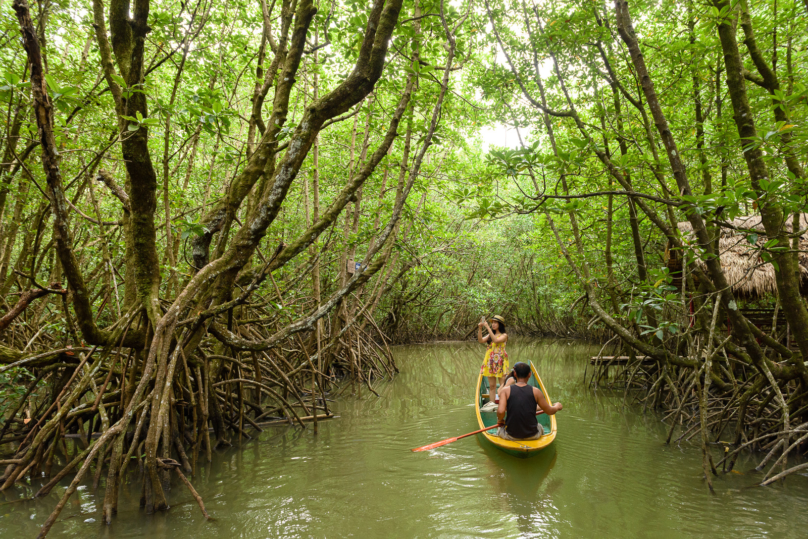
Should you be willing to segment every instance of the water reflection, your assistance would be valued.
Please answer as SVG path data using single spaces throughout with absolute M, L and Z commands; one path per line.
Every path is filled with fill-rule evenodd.
M 542 486 L 556 463 L 557 456 L 556 445 L 552 445 L 537 455 L 528 459 L 518 459 L 506 454 L 478 438 L 478 443 L 487 457 L 486 464 L 488 479 L 494 490 L 498 494 L 497 499 L 501 511 L 513 517 L 517 528 L 523 537 L 530 537 L 540 535 L 546 536 L 549 531 L 547 526 L 558 520 L 558 512 L 553 503 L 553 494 L 564 481 L 560 478 L 553 478 L 544 489 Z
M 599 538 L 736 536 L 741 537 L 804 537 L 807 525 L 808 477 L 793 476 L 783 488 L 748 488 L 760 479 L 748 474 L 730 474 L 716 479 L 718 495 L 709 496 L 700 474 L 700 451 L 694 446 L 664 447 L 665 429 L 658 416 L 630 406 L 623 409 L 623 395 L 591 391 L 581 385 L 587 358 L 598 349 L 561 340 L 509 344 L 511 362 L 530 360 L 536 364 L 552 400 L 564 402 L 556 441 L 546 452 L 526 460 L 512 457 L 472 437 L 427 453 L 410 453 L 411 448 L 477 429 L 473 406 L 474 385 L 484 351 L 475 344 L 440 344 L 394 348 L 401 373 L 394 381 L 376 384 L 381 399 L 364 390 L 361 398 L 347 397 L 334 404 L 338 419 L 321 422 L 319 433 L 276 426 L 241 446 L 219 451 L 210 465 L 203 464 L 193 482 L 216 521 L 206 522 L 186 490 L 175 483 L 169 495 L 170 513 L 147 516 L 139 509 L 139 482 L 122 489 L 119 515 L 111 527 L 102 526 L 99 512 L 104 492 L 103 484 L 96 494 L 88 484 L 72 499 L 51 533 L 51 537 L 146 537 L 153 539 L 240 537 L 244 538 L 283 537 L 518 537 Z M 18 502 L 19 497 L 35 491 L 38 485 L 24 485 L 0 495 L 0 538 L 33 537 L 62 494 L 67 482 L 44 499 Z M 742 473 L 752 466 L 741 463 Z

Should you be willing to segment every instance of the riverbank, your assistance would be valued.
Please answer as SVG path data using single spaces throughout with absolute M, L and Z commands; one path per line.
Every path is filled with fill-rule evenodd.
M 470 438 L 425 454 L 411 454 L 410 448 L 475 429 L 470 385 L 478 371 L 480 348 L 477 344 L 443 343 L 392 348 L 401 372 L 393 381 L 375 385 L 379 397 L 364 391 L 361 399 L 347 394 L 331 406 L 337 418 L 320 424 L 318 433 L 287 426 L 268 428 L 255 439 L 214 452 L 212 464 L 202 464 L 193 481 L 214 521 L 205 521 L 185 488 L 173 483 L 168 514 L 146 515 L 138 509 L 139 481 L 123 488 L 119 515 L 108 528 L 99 522 L 104 483 L 94 494 L 91 483 L 83 484 L 53 528 L 52 537 L 196 537 L 391 537 L 693 537 L 724 535 L 744 537 L 799 537 L 808 523 L 802 509 L 808 501 L 808 481 L 797 475 L 790 478 L 786 488 L 753 488 L 760 476 L 750 472 L 755 459 L 742 457 L 736 472 L 716 479 L 717 495 L 709 495 L 700 473 L 700 452 L 697 446 L 664 447 L 665 426 L 657 415 L 623 407 L 621 395 L 588 390 L 582 383 L 586 360 L 598 349 L 569 341 L 521 342 L 510 347 L 511 361 L 532 360 L 540 370 L 551 398 L 564 403 L 555 449 L 546 455 L 528 460 L 512 459 Z M 38 486 L 26 484 L 6 494 L 0 508 L 0 537 L 34 537 L 62 489 L 41 500 L 13 502 L 15 498 L 31 494 Z

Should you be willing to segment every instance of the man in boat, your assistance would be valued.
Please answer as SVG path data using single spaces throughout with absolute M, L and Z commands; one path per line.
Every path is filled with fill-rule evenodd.
M 560 402 L 550 405 L 539 388 L 529 385 L 528 381 L 531 375 L 531 370 L 529 365 L 523 362 L 514 364 L 513 370 L 515 374 L 516 382 L 501 388 L 499 392 L 499 404 L 497 415 L 499 428 L 497 434 L 501 438 L 514 441 L 539 439 L 543 434 L 543 428 L 538 422 L 536 415 L 539 410 L 543 410 L 547 415 L 553 415 L 564 408 Z

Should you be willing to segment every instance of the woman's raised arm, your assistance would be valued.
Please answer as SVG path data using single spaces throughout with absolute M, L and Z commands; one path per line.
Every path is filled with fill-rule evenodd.
M 482 328 L 484 324 L 487 326 L 487 322 L 486 324 L 483 318 L 478 324 L 478 326 L 477 339 L 480 344 L 487 344 L 487 342 L 489 335 L 487 335 L 484 338 L 482 335 Z M 491 333 L 490 328 L 489 329 L 489 334 Z
M 485 321 L 484 324 L 493 343 L 502 343 L 507 341 L 507 333 L 494 333 L 487 321 Z

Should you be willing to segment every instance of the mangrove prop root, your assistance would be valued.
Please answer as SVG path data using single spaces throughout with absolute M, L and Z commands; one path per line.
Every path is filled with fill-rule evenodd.
M 109 524 L 118 510 L 120 485 L 127 480 L 141 481 L 142 503 L 149 512 L 167 509 L 166 493 L 172 468 L 194 497 L 206 519 L 212 518 L 185 473 L 196 474 L 198 456 L 210 463 L 214 446 L 262 431 L 262 417 L 308 428 L 308 421 L 333 417 L 327 404 L 338 388 L 358 383 L 377 395 L 378 382 L 398 372 L 387 337 L 371 315 L 395 276 L 392 253 L 407 200 L 436 129 L 454 55 L 453 41 L 427 135 L 408 173 L 401 176 L 389 216 L 365 254 L 367 265 L 327 295 L 301 293 L 300 280 L 320 265 L 291 262 L 300 253 L 326 254 L 331 241 L 316 240 L 334 226 L 344 209 L 353 201 L 359 214 L 357 192 L 390 151 L 417 87 L 415 75 L 405 73 L 406 85 L 380 143 L 343 190 L 296 241 L 280 244 L 267 261 L 259 246 L 321 127 L 358 105 L 372 91 L 384 68 L 387 49 L 401 6 L 401 0 L 374 0 L 355 75 L 307 110 L 273 172 L 278 133 L 285 120 L 291 87 L 304 54 L 307 32 L 316 11 L 310 0 L 281 15 L 287 42 L 278 46 L 275 109 L 258 147 L 239 174 L 225 212 L 203 215 L 207 237 L 193 242 L 193 258 L 202 262 L 183 286 L 173 270 L 166 298 L 153 268 L 157 262 L 154 219 L 154 171 L 149 158 L 146 123 L 139 128 L 115 109 L 121 123 L 107 145 L 76 178 L 90 179 L 114 143 L 121 145 L 128 186 L 125 194 L 111 172 L 97 174 L 116 197 L 122 220 L 105 221 L 94 198 L 98 219 L 88 221 L 107 228 L 98 233 L 104 260 L 88 262 L 88 230 L 74 225 L 79 203 L 64 180 L 61 168 L 72 158 L 59 155 L 54 129 L 56 111 L 46 83 L 39 39 L 25 0 L 13 0 L 30 69 L 31 101 L 47 188 L 41 192 L 47 200 L 38 211 L 31 282 L 38 288 L 25 292 L 0 320 L 0 371 L 31 373 L 3 426 L 0 441 L 19 443 L 8 457 L 0 489 L 12 488 L 18 481 L 59 470 L 35 495 L 44 496 L 69 475 L 73 477 L 39 532 L 46 537 L 72 495 L 85 481 L 105 490 L 102 521 Z M 95 13 L 95 28 L 104 78 L 116 104 L 139 117 L 148 117 L 145 94 L 136 93 L 124 99 L 116 67 L 117 45 L 110 47 L 104 26 L 105 13 Z M 147 0 L 141 2 L 124 23 L 134 35 L 126 88 L 143 84 Z M 54 266 L 40 268 L 66 280 L 66 286 L 39 287 L 34 280 L 42 263 L 52 259 Z M 42 322 L 54 303 L 67 330 L 56 338 Z M 135 243 L 123 264 L 108 248 L 116 234 Z M 171 217 L 166 216 L 168 262 L 176 266 L 179 245 L 171 246 Z M 251 221 L 239 231 L 232 229 L 236 214 Z M 212 253 L 207 248 L 217 232 L 222 241 Z M 402 260 L 399 278 L 416 264 Z M 252 188 L 262 175 L 268 181 L 266 189 Z M 255 212 L 239 212 L 242 198 Z M 260 287 L 268 277 L 273 286 L 269 294 Z M 363 294 L 366 283 L 373 285 L 373 294 Z M 282 317 L 276 310 L 276 300 L 284 306 Z M 52 219 L 50 238 L 45 226 Z M 119 283 L 126 293 L 119 298 Z
M 700 337 L 693 328 L 683 335 L 687 357 L 692 358 L 692 363 L 663 363 L 661 368 L 644 366 L 641 358 L 634 356 L 618 365 L 599 359 L 592 359 L 593 372 L 587 374 L 587 383 L 594 386 L 620 390 L 625 404 L 632 399 L 660 412 L 667 424 L 666 443 L 683 443 L 695 438 L 702 449 L 702 467 L 707 485 L 712 490 L 711 476 L 732 471 L 740 454 L 744 452 L 762 452 L 755 470 L 764 472 L 763 484 L 768 485 L 806 468 L 798 466 L 786 469 L 786 461 L 789 456 L 805 450 L 808 438 L 805 432 L 806 422 L 794 429 L 795 418 L 805 422 L 808 417 L 804 401 L 806 397 L 801 380 L 776 379 L 770 362 L 758 369 L 752 363 L 724 350 L 729 338 L 709 338 L 712 332 L 718 333 L 716 303 L 707 306 L 712 311 L 705 321 L 713 329 Z M 722 455 L 713 454 L 720 446 Z
M 161 467 L 169 468 L 173 468 L 181 480 L 185 485 L 199 506 L 204 517 L 208 520 L 214 520 L 206 511 L 203 500 L 186 477 L 180 470 L 181 464 L 171 459 L 160 459 L 159 463 Z

